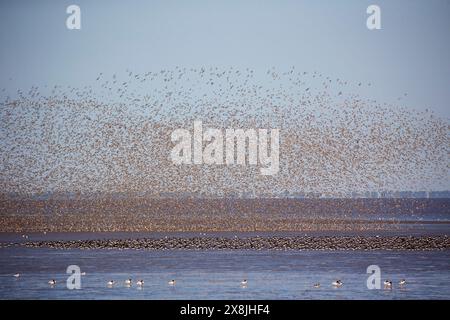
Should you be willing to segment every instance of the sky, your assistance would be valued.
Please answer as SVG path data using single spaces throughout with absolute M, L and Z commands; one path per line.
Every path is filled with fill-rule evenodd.
M 450 0 L 419 1 L 415 0 L 377 1 L 348 0 L 344 1 L 261 1 L 257 0 L 239 1 L 188 1 L 174 0 L 138 1 L 98 0 L 94 1 L 18 0 L 14 1 L 0 1 L 0 89 L 6 89 L 2 95 L 33 86 L 69 85 L 79 87 L 92 83 L 98 73 L 111 74 L 129 69 L 138 72 L 155 71 L 166 68 L 211 66 L 262 69 L 274 67 L 282 70 L 295 66 L 297 70 L 316 71 L 351 81 L 371 82 L 373 86 L 360 88 L 364 97 L 388 103 L 398 103 L 400 96 L 402 105 L 419 110 L 430 109 L 440 116 L 448 119 L 450 115 L 450 36 Z M 81 7 L 81 30 L 67 30 L 66 25 L 66 9 L 71 3 Z M 381 30 L 369 30 L 366 26 L 366 7 L 376 3 L 381 9 Z

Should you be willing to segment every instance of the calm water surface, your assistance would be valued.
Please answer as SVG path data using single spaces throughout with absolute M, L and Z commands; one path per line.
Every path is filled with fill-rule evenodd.
M 0 299 L 7 299 L 450 299 L 450 250 L 425 252 L 385 251 L 345 251 L 340 252 L 328 251 L 160 251 L 134 250 L 81 250 L 77 249 L 63 250 L 40 248 L 9 247 L 0 249 Z M 392 279 L 396 285 L 390 290 L 368 290 L 366 286 L 366 267 L 373 264 L 380 265 L 383 279 Z M 77 264 L 86 275 L 82 277 L 82 290 L 67 290 L 65 269 L 72 264 Z M 141 289 L 135 286 L 124 287 L 123 280 L 130 278 L 145 280 L 145 286 Z M 339 278 L 345 283 L 341 288 L 333 288 L 330 282 Z M 396 283 L 404 277 L 408 282 L 404 288 L 400 288 Z M 57 279 L 57 285 L 51 288 L 46 282 L 51 279 Z M 117 284 L 112 288 L 106 287 L 109 279 L 114 279 Z M 248 279 L 248 286 L 244 288 L 240 286 L 241 279 Z M 176 278 L 176 286 L 169 286 L 166 282 Z M 312 287 L 317 281 L 322 284 L 318 290 Z M 22 277 L 15 279 L 12 274 L 20 272 Z

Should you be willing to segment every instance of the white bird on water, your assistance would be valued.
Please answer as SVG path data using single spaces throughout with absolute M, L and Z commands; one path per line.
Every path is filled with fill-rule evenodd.
M 403 280 L 400 280 L 399 285 L 402 286 L 406 284 L 406 280 L 405 279 L 401 279 Z
M 125 285 L 129 285 L 128 286 L 132 285 L 132 279 L 130 278 L 126 280 L 125 281 Z
M 56 284 L 56 280 L 52 279 L 53 280 L 48 281 L 48 284 L 52 286 Z
M 171 280 L 167 283 L 170 285 L 175 285 L 176 283 L 176 281 L 175 280 Z
M 392 286 L 392 281 L 388 280 L 385 280 L 384 283 L 385 288 L 391 288 Z
M 320 283 L 317 283 L 312 286 L 315 288 L 320 288 Z
M 13 275 L 15 278 L 19 278 L 21 276 L 19 275 L 21 274 L 17 273 Z
M 241 281 L 241 285 L 243 286 L 247 286 L 247 282 L 248 283 L 247 279 L 243 279 L 245 280 Z
M 109 280 L 111 281 L 108 281 L 107 285 L 109 286 L 113 286 L 115 284 L 114 280 Z
M 135 283 L 139 286 L 143 286 L 144 284 L 144 280 L 139 280 Z
M 344 283 L 340 280 L 335 280 L 337 281 L 334 281 L 333 280 L 332 285 L 336 287 L 341 287 L 343 284 Z

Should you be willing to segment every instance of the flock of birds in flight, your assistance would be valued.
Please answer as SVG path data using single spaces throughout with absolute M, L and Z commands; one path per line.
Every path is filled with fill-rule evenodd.
M 2 168 L 1 190 L 23 194 L 54 192 L 149 192 L 155 195 L 166 193 L 188 193 L 218 196 L 244 192 L 256 195 L 303 191 L 342 196 L 358 190 L 428 190 L 436 185 L 448 187 L 448 122 L 429 111 L 421 111 L 362 98 L 353 91 L 370 89 L 372 83 L 352 82 L 315 72 L 298 71 L 293 67 L 284 72 L 271 68 L 264 72 L 248 69 L 209 67 L 176 69 L 136 73 L 128 70 L 124 73 L 109 75 L 100 73 L 92 84 L 79 88 L 71 86 L 35 87 L 9 94 L 3 89 L 0 94 L 4 98 L 0 105 L 0 164 Z M 261 176 L 255 166 L 198 166 L 194 165 L 176 166 L 170 160 L 170 133 L 177 128 L 192 130 L 194 120 L 203 120 L 204 127 L 223 128 L 280 128 L 280 172 L 273 177 Z

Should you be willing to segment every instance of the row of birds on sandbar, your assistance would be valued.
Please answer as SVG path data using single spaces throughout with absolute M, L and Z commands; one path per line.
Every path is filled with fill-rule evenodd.
M 343 286 L 343 282 L 339 279 L 332 282 L 332 286 L 338 288 Z M 392 288 L 394 283 L 390 280 L 386 280 L 383 282 L 384 288 Z M 124 280 L 124 286 L 132 286 L 133 282 L 131 278 Z M 116 285 L 116 280 L 110 280 L 106 283 L 108 287 L 112 287 Z M 248 283 L 248 279 L 243 279 L 240 283 L 242 287 L 247 287 Z M 136 281 L 136 285 L 140 287 L 144 286 L 144 280 L 141 279 Z M 406 285 L 406 279 L 401 279 L 398 283 L 401 288 Z M 56 280 L 52 279 L 48 281 L 48 284 L 52 286 L 56 285 Z M 168 281 L 168 285 L 175 286 L 177 280 L 171 279 L 173 280 Z M 313 286 L 315 288 L 320 288 L 321 284 L 316 282 Z M 19 278 L 21 274 L 17 273 L 18 274 L 14 274 L 14 277 Z M 87 275 L 84 271 L 81 275 Z

